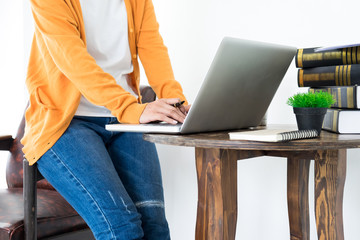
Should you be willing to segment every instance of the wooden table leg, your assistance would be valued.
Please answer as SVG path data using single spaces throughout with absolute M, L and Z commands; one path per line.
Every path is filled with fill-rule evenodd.
M 346 173 L 346 149 L 342 149 L 340 150 L 334 150 L 318 151 L 315 157 L 315 212 L 317 229 L 318 239 L 321 240 L 344 240 L 343 223 L 343 195 Z
M 292 157 L 288 157 L 287 176 L 287 190 L 288 210 L 290 230 L 290 240 L 309 240 L 309 206 L 308 189 L 309 171 L 310 159 L 302 159 L 293 155 Z
M 212 149 L 196 148 L 196 165 L 198 180 L 198 205 L 195 240 L 235 240 L 237 213 L 237 155 L 235 150 Z

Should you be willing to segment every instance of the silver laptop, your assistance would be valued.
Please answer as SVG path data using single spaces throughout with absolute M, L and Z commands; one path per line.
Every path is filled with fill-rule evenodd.
M 296 52 L 296 48 L 292 47 L 260 42 L 225 37 L 219 47 L 208 72 L 183 124 L 172 125 L 165 123 L 137 124 L 112 124 L 106 125 L 106 129 L 110 131 L 132 132 L 177 133 L 183 134 L 215 131 L 240 129 L 258 126 L 267 110 Z

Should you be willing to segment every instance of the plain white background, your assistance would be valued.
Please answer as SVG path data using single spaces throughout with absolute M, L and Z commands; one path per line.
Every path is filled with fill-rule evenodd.
M 231 0 L 199 0 L 195 1 L 185 0 L 154 0 L 155 7 L 162 35 L 168 48 L 176 77 L 181 83 L 190 102 L 193 100 L 222 38 L 228 36 L 289 45 L 301 48 L 305 47 L 326 46 L 359 42 L 359 35 L 357 29 L 359 3 L 355 0 L 336 1 L 332 0 L 277 0 L 271 1 L 261 0 L 253 1 Z M 238 162 L 238 222 L 236 239 L 253 240 L 273 239 L 280 240 L 289 238 L 286 198 L 286 159 L 263 157 Z M 32 37 L 33 25 L 28 1 L 10 1 L 0 0 L 0 69 L 1 75 L 0 98 L 0 133 L 15 135 L 19 120 L 23 113 L 27 95 L 24 85 L 26 66 Z M 197 183 L 193 148 L 157 145 L 162 165 L 166 204 L 166 211 L 171 230 L 172 240 L 194 239 L 197 199 Z M 360 223 L 360 189 L 358 189 L 360 164 L 358 158 L 360 150 L 348 150 L 347 178 L 344 196 L 344 221 L 345 239 L 350 240 L 358 240 L 358 227 Z M 291 108 L 285 104 L 287 98 L 294 93 L 306 90 L 297 88 L 295 63 L 292 63 L 268 110 L 268 123 L 276 123 L 295 124 L 295 119 Z M 311 164 L 310 187 L 311 239 L 317 239 L 314 220 L 313 195 L 313 164 Z M 5 189 L 5 164 L 6 154 L 1 153 L 0 187 Z M 147 81 L 143 75 L 144 84 Z

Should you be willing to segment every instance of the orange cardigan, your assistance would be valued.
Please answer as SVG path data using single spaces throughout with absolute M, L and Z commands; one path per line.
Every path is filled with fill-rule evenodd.
M 119 86 L 111 75 L 103 71 L 87 51 L 84 25 L 79 0 L 31 0 L 32 11 L 35 22 L 35 32 L 30 55 L 26 84 L 30 95 L 29 106 L 25 114 L 26 121 L 25 134 L 21 141 L 24 146 L 23 151 L 27 160 L 33 165 L 56 142 L 68 127 L 79 105 L 81 94 L 94 104 L 107 107 L 118 120 L 123 123 L 137 123 L 146 105 L 141 103 L 141 98 L 137 99 Z M 153 5 L 151 0 L 125 0 L 128 19 L 128 36 L 134 71 L 131 75 L 131 85 L 139 92 L 139 66 L 138 55 L 144 68 L 150 85 L 154 90 L 159 98 L 176 98 L 185 99 L 180 84 L 175 80 L 167 51 L 159 32 L 159 27 L 156 19 Z

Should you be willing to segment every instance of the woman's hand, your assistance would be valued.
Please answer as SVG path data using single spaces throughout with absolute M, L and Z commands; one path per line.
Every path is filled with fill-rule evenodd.
M 167 99 L 159 99 L 153 102 L 148 103 L 139 119 L 140 123 L 147 123 L 155 121 L 161 121 L 166 122 L 170 124 L 177 124 L 178 122 L 183 123 L 184 120 L 187 113 L 191 106 L 186 106 L 174 107 L 173 105 L 180 102 L 180 99 L 176 98 L 169 98 Z

